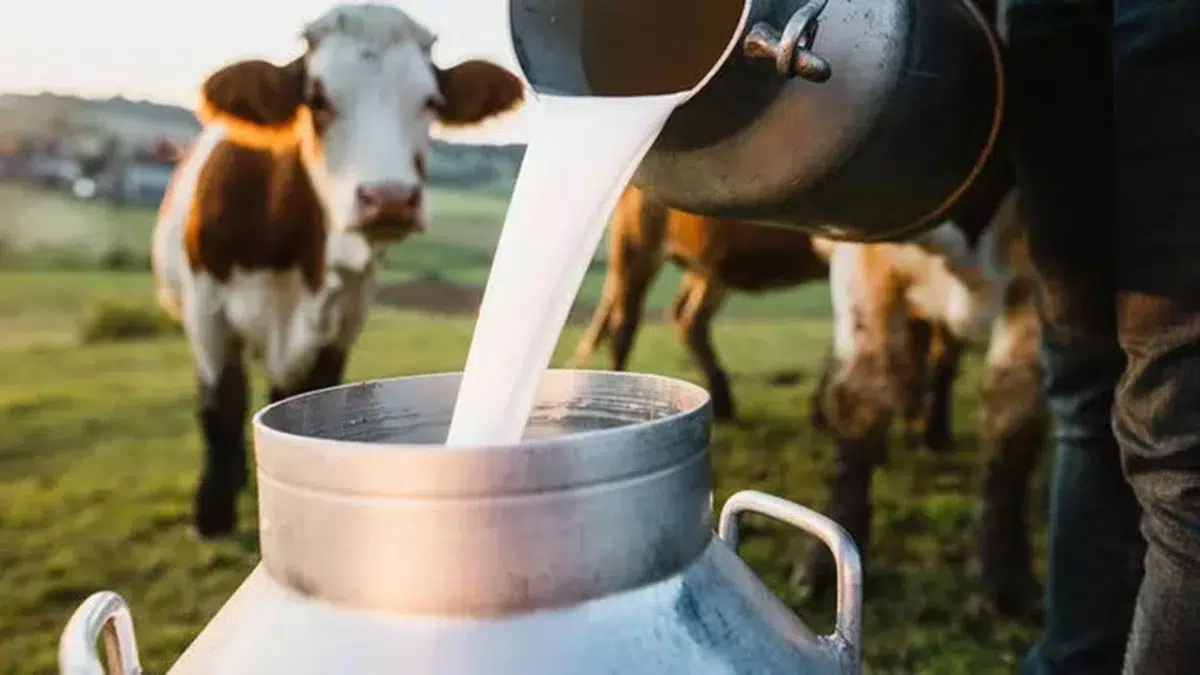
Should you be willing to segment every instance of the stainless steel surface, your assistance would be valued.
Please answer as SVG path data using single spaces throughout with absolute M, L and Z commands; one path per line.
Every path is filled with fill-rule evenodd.
M 758 513 L 780 520 L 817 537 L 831 549 L 837 571 L 837 614 L 834 633 L 823 638 L 842 654 L 843 663 L 850 671 L 858 671 L 861 661 L 862 641 L 862 569 L 859 553 L 850 536 L 839 524 L 816 511 L 758 491 L 744 490 L 733 495 L 726 501 L 719 518 L 718 535 L 733 551 L 737 551 L 739 541 L 738 516 L 745 512 Z
M 78 607 L 69 620 L 60 638 L 59 645 L 59 665 L 62 675 L 142 675 L 131 615 L 125 601 L 117 594 L 110 591 L 101 591 L 91 595 Z M 102 639 L 104 643 L 104 661 L 96 645 Z
M 701 387 L 660 377 L 593 372 L 551 371 L 543 379 L 529 426 L 533 438 L 518 446 L 442 450 L 448 427 L 459 382 L 458 373 L 346 385 L 290 399 L 262 410 L 254 419 L 263 562 L 277 578 L 307 593 L 349 606 L 398 612 L 455 615 L 491 615 L 573 603 L 654 581 L 676 572 L 698 555 L 710 537 L 711 525 L 707 516 L 709 403 Z
M 800 227 L 834 238 L 865 241 L 903 238 L 951 218 L 992 155 L 1000 129 L 1003 106 L 1003 80 L 999 46 L 985 18 L 966 0 L 827 0 L 811 50 L 828 63 L 832 76 L 820 83 L 766 73 L 735 53 L 701 92 L 674 112 L 632 181 L 658 200 L 691 212 Z M 806 0 L 754 0 L 748 24 L 783 27 Z
M 302 596 L 282 585 L 263 569 L 256 570 L 172 669 L 169 675 L 260 675 L 271 672 L 292 675 L 580 675 L 833 675 L 853 672 L 839 668 L 832 652 L 772 596 L 729 549 L 716 538 L 683 573 L 656 582 L 573 606 L 497 618 L 465 619 L 356 611 Z
M 548 371 L 542 381 L 526 439 L 513 446 L 441 449 L 456 396 L 459 374 L 443 374 L 351 384 L 288 399 L 258 412 L 254 419 L 260 502 L 262 561 L 172 668 L 171 675 L 341 674 L 544 675 L 776 674 L 857 672 L 841 645 L 817 637 L 764 586 L 713 530 L 708 443 L 710 416 L 708 393 L 693 384 L 656 376 L 609 372 Z
M 902 239 L 956 217 L 993 156 L 1001 128 L 1004 103 L 1003 62 L 991 21 L 968 0 L 724 0 L 697 7 L 682 0 L 509 0 L 510 27 L 517 61 L 535 89 L 575 95 L 632 95 L 653 93 L 641 81 L 640 70 L 677 59 L 690 65 L 714 50 L 688 47 L 687 34 L 701 32 L 703 45 L 720 43 L 718 27 L 734 32 L 738 44 L 703 87 L 673 113 L 632 179 L 650 196 L 673 207 L 704 215 L 732 217 L 806 229 L 834 238 L 864 241 Z M 659 6 L 656 22 L 632 22 L 622 6 Z M 596 88 L 587 64 L 608 62 L 606 88 Z M 654 82 L 682 82 L 702 68 L 694 66 Z M 615 32 L 619 28 L 634 36 L 621 42 L 594 37 Z M 742 7 L 747 11 L 739 30 L 726 9 Z M 593 5 L 618 7 L 584 21 Z M 696 13 L 714 17 L 706 23 L 695 19 Z M 819 31 L 810 20 L 819 13 Z M 623 48 L 628 44 L 648 45 L 640 49 Z

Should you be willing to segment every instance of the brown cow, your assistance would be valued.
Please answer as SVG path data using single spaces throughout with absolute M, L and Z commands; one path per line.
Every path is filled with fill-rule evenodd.
M 195 526 L 202 536 L 224 535 L 236 527 L 236 498 L 246 480 L 244 428 L 248 404 L 243 350 L 262 360 L 270 383 L 270 400 L 341 382 L 347 352 L 360 333 L 373 284 L 375 264 L 386 246 L 428 226 L 427 202 L 422 197 L 431 123 L 469 125 L 514 107 L 523 99 L 523 86 L 517 77 L 492 64 L 472 60 L 445 71 L 431 63 L 432 34 L 394 6 L 371 4 L 335 6 L 305 28 L 307 51 L 283 67 L 256 60 L 237 62 L 218 70 L 204 82 L 199 116 L 206 126 L 186 158 L 177 168 L 154 234 L 153 260 L 160 303 L 185 326 L 200 384 L 200 421 L 206 445 L 205 467 L 196 493 Z
M 944 322 L 913 314 L 906 317 L 905 326 L 907 333 L 902 336 L 904 347 L 898 367 L 903 368 L 899 389 L 904 399 L 902 414 L 905 447 L 910 450 L 924 448 L 936 454 L 944 454 L 953 449 L 952 417 L 952 394 L 965 344 Z M 832 348 L 822 368 L 820 378 L 814 390 L 810 410 L 810 422 L 816 431 L 832 433 L 821 398 L 834 371 L 835 358 Z
M 702 370 L 712 396 L 714 416 L 721 421 L 735 417 L 735 405 L 726 374 L 717 357 L 711 341 L 711 323 L 729 290 L 760 293 L 828 279 L 828 267 L 812 236 L 802 231 L 696 215 L 666 207 L 629 185 L 619 201 L 610 223 L 606 277 L 601 301 L 570 362 L 572 367 L 582 366 L 605 339 L 610 341 L 610 370 L 625 370 L 642 315 L 646 293 L 667 257 L 685 270 L 679 289 L 668 311 L 680 338 Z M 913 316 L 912 362 L 919 365 L 910 372 L 912 395 L 906 409 L 905 421 L 908 441 L 942 451 L 950 446 L 949 393 L 958 359 L 957 341 L 938 323 Z M 813 404 L 814 422 L 822 425 L 821 408 Z
M 965 219 L 976 227 L 948 222 L 914 242 L 902 244 L 830 244 L 831 286 L 835 314 L 834 354 L 818 395 L 822 413 L 839 450 L 831 489 L 830 514 L 847 529 L 866 554 L 871 509 L 870 488 L 872 470 L 886 459 L 888 422 L 899 406 L 909 372 L 906 364 L 904 318 L 914 314 L 942 322 L 956 337 L 987 340 L 988 348 L 982 385 L 981 436 L 987 459 L 983 489 L 979 557 L 981 579 L 986 600 L 998 613 L 1029 619 L 1036 610 L 1036 588 L 1026 519 L 1027 483 L 1044 446 L 1049 419 L 1040 390 L 1040 328 L 1035 307 L 1035 280 L 1016 192 L 1010 192 L 987 212 L 995 217 Z M 809 561 L 808 580 L 815 595 L 822 596 L 832 588 L 834 570 L 825 548 L 817 547 Z

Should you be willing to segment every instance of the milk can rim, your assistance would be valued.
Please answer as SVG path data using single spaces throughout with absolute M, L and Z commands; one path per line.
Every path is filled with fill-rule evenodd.
M 679 395 L 680 409 L 657 418 L 560 436 L 531 439 L 515 444 L 451 446 L 433 443 L 384 443 L 303 435 L 280 429 L 264 421 L 278 408 L 309 397 L 330 396 L 335 391 L 367 385 L 462 377 L 460 370 L 358 381 L 294 396 L 262 408 L 253 417 L 254 451 L 259 472 L 285 484 L 331 492 L 398 497 L 456 497 L 513 495 L 579 487 L 644 476 L 706 454 L 711 424 L 711 397 L 705 388 L 691 382 L 663 375 L 599 370 L 549 369 L 546 377 L 583 377 L 665 384 Z M 656 452 L 645 451 L 652 444 Z
M 567 373 L 608 378 L 663 382 L 680 389 L 682 393 L 696 395 L 696 403 L 678 411 L 654 419 L 626 424 L 614 428 L 591 430 L 572 433 L 571 438 L 590 439 L 631 430 L 665 424 L 700 411 L 711 399 L 709 392 L 701 386 L 683 379 L 654 373 L 647 373 L 590 369 L 551 369 L 546 370 L 547 376 L 560 376 Z M 323 438 L 285 431 L 266 422 L 265 417 L 278 408 L 306 399 L 329 395 L 333 392 L 374 384 L 383 385 L 390 383 L 442 379 L 449 377 L 461 377 L 463 371 L 441 371 L 437 372 L 369 379 L 345 383 L 292 396 L 264 406 L 252 418 L 253 426 L 281 437 L 319 441 L 325 444 L 363 445 L 362 441 Z M 485 449 L 491 451 L 522 448 L 554 441 L 553 437 L 545 439 L 532 439 L 515 444 L 451 446 L 457 451 L 471 451 Z M 424 447 L 437 448 L 446 446 L 436 443 L 381 443 L 373 445 L 418 448 Z

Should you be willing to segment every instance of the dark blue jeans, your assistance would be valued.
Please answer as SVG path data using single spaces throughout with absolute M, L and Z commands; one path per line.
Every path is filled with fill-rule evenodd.
M 1023 673 L 1130 673 L 1136 675 L 1200 673 L 1200 0 L 1159 0 L 1014 0 L 1008 15 L 1013 143 L 1023 203 L 1031 225 L 1031 249 L 1041 277 L 1048 400 L 1058 420 L 1048 536 L 1045 635 L 1026 658 Z

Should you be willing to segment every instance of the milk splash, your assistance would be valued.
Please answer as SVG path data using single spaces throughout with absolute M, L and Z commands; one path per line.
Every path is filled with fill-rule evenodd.
M 446 443 L 458 446 L 512 444 L 521 440 L 541 376 L 548 366 L 573 301 L 621 193 L 674 110 L 705 85 L 734 48 L 749 13 L 749 0 L 511 0 L 510 11 L 525 54 L 544 59 L 533 69 L 553 81 L 536 97 L 538 126 L 527 147 L 493 261 Z
M 688 97 L 685 92 L 660 96 L 606 98 L 544 96 L 539 99 L 541 126 L 527 147 L 496 251 L 473 337 L 447 441 L 450 445 L 501 444 L 519 442 L 533 404 L 536 387 L 549 362 L 575 297 L 622 191 L 674 108 Z

